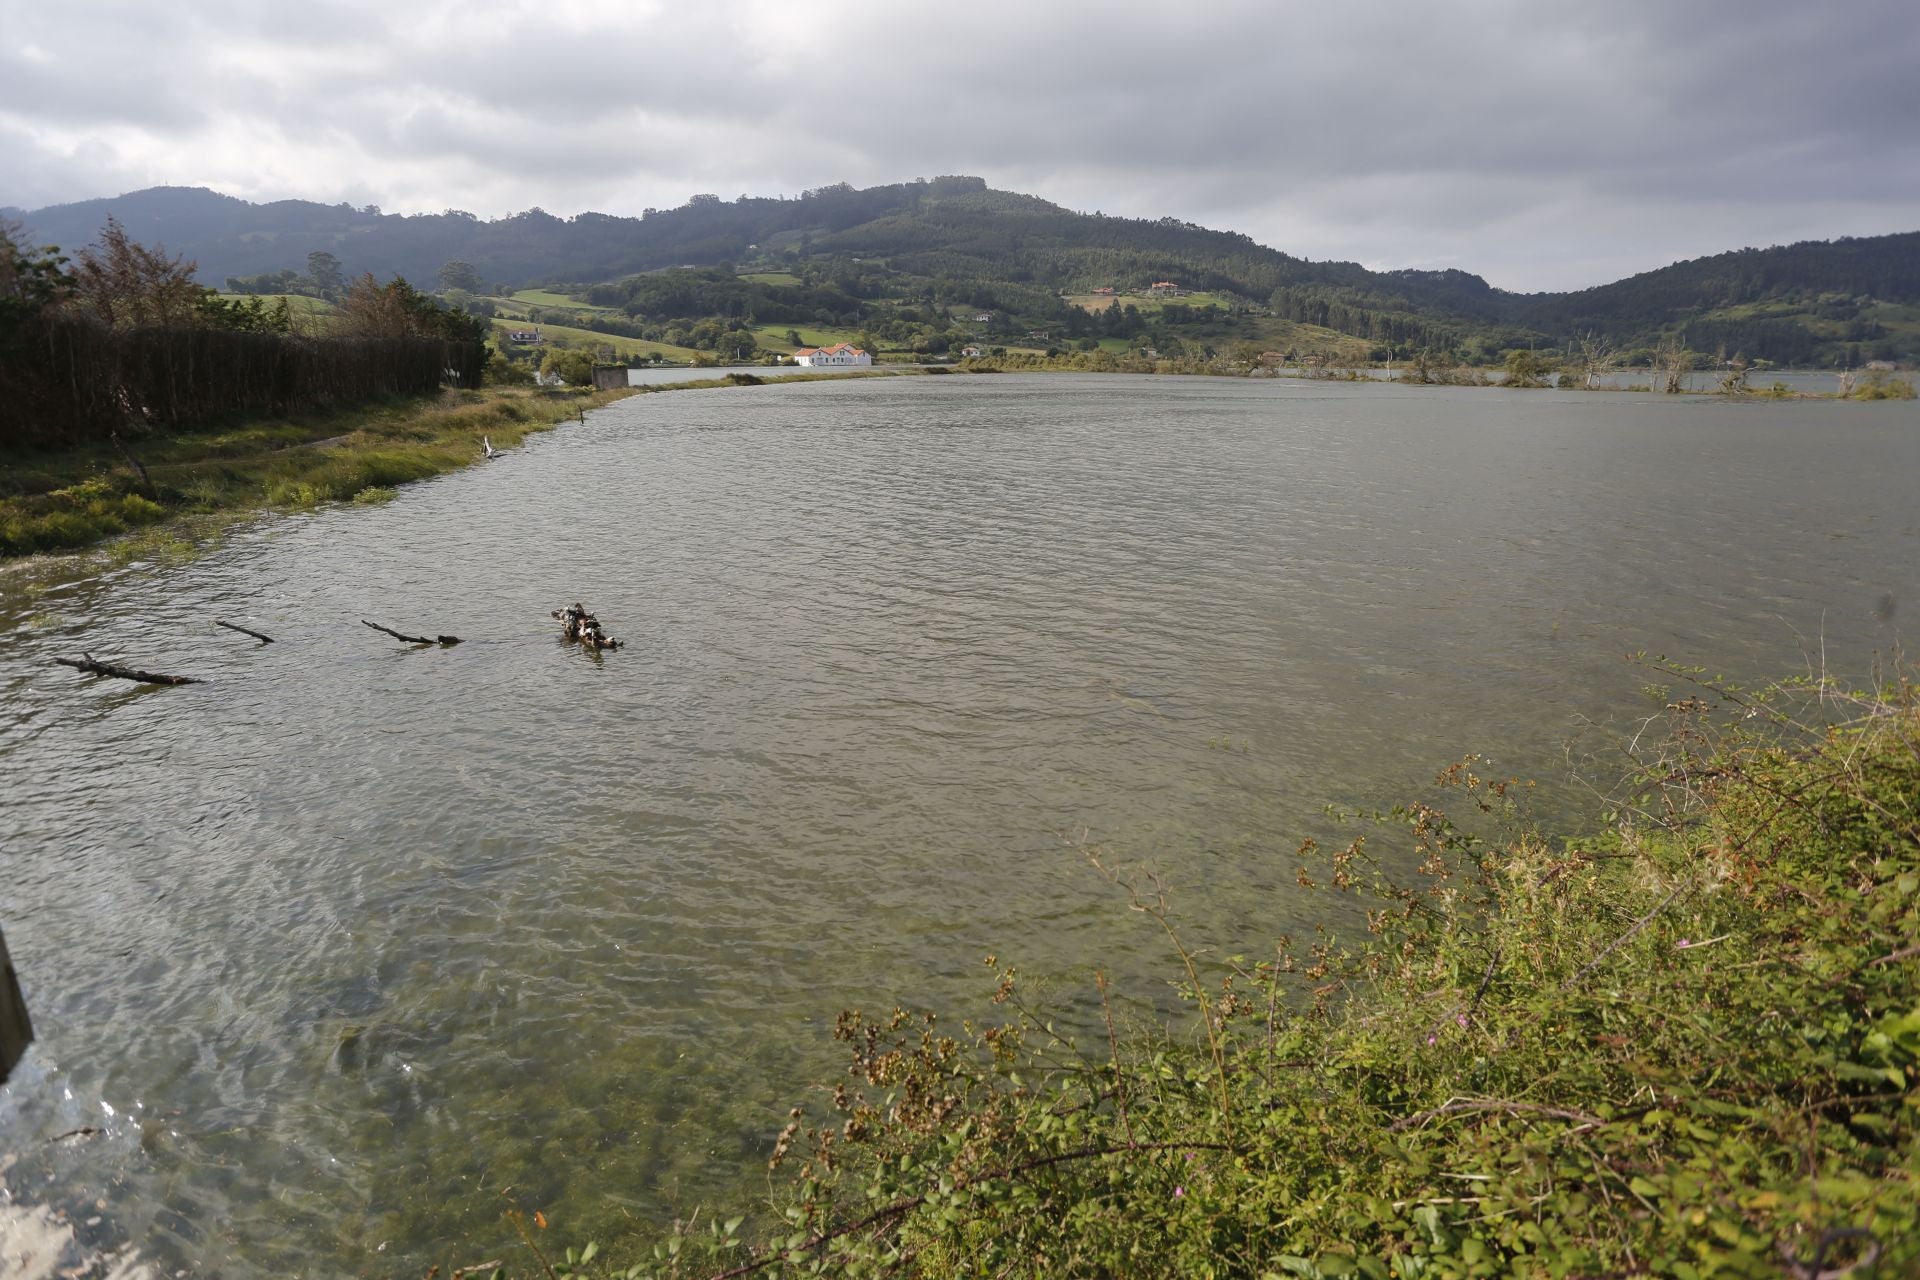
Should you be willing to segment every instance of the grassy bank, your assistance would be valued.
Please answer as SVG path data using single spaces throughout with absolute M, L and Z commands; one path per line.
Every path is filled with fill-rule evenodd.
M 530 432 L 544 430 L 627 393 L 619 392 L 556 398 L 523 388 L 483 391 L 449 391 L 432 400 L 399 402 L 292 419 L 256 420 L 174 432 L 152 432 L 126 440 L 132 459 L 111 444 L 14 457 L 0 486 L 0 557 L 73 550 L 140 528 L 197 517 L 203 521 L 266 509 L 301 509 L 336 500 L 371 502 L 390 498 L 394 486 L 450 471 L 478 460 L 482 435 L 508 449 Z
M 522 1275 L 659 1276 L 735 1275 L 1417 1277 L 1901 1277 L 1920 1268 L 1920 706 L 1910 685 L 1863 699 L 1816 687 L 1757 694 L 1687 684 L 1688 672 L 1664 669 L 1681 692 L 1658 691 L 1667 732 L 1642 731 L 1639 770 L 1609 798 L 1601 835 L 1552 841 L 1527 828 L 1520 784 L 1481 777 L 1470 758 L 1440 776 L 1451 804 L 1502 835 L 1475 840 L 1426 803 L 1371 820 L 1345 848 L 1298 851 L 1301 892 L 1325 893 L 1328 933 L 1258 942 L 1246 958 L 1196 955 L 1181 942 L 1179 917 L 1148 872 L 1090 866 L 1168 947 L 1169 971 L 1193 1010 L 1184 1028 L 1116 1023 L 1075 1043 L 1026 1006 L 1017 973 L 992 958 L 988 1016 L 950 1028 L 924 1014 L 842 1015 L 835 1034 L 850 1048 L 850 1074 L 795 1112 L 773 1143 L 775 1226 L 756 1231 L 728 1213 L 695 1212 L 665 1238 L 573 1253 L 527 1218 Z M 1396 880 L 1382 864 L 1419 866 Z

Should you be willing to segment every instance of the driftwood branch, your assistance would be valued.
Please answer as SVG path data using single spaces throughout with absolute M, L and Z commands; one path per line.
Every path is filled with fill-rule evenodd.
M 438 645 L 446 647 L 461 643 L 460 638 L 448 635 L 440 635 L 436 637 L 410 636 L 363 619 L 363 625 L 408 643 L 423 645 Z
M 1491 1099 L 1454 1099 L 1440 1106 L 1405 1117 L 1389 1126 L 1389 1132 L 1397 1132 L 1445 1115 L 1463 1113 L 1497 1112 L 1511 1114 L 1538 1115 L 1575 1122 L 1581 1125 L 1597 1127 L 1605 1123 L 1604 1118 L 1581 1111 L 1532 1103 Z
M 266 644 L 270 644 L 275 642 L 273 638 L 257 631 L 221 620 L 215 620 L 214 625 L 244 634 L 257 639 Z
M 117 431 L 109 433 L 111 441 L 119 450 L 138 475 L 144 488 L 152 495 L 157 496 L 157 491 L 145 468 L 134 455 Z
M 194 678 L 154 673 L 99 662 L 89 653 L 83 655 L 83 659 L 58 658 L 54 659 L 57 663 L 88 673 L 158 685 L 182 685 L 201 682 Z

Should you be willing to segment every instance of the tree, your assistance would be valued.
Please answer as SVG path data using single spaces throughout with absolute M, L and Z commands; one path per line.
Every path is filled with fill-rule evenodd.
M 82 249 L 73 274 L 73 303 L 109 327 L 130 328 L 159 327 L 187 327 L 193 325 L 203 289 L 194 278 L 196 265 L 179 256 L 168 258 L 162 249 L 150 249 L 132 240 L 116 218 L 109 217 L 101 232 L 99 244 Z
M 1683 334 L 1665 336 L 1655 351 L 1656 368 L 1663 376 L 1663 390 L 1667 395 L 1683 392 L 1685 375 L 1692 368 L 1693 354 L 1686 347 Z
M 471 263 L 451 259 L 438 270 L 438 278 L 443 290 L 459 290 L 470 294 L 481 293 L 483 285 L 479 272 Z
M 1585 388 L 1596 389 L 1600 376 L 1612 368 L 1616 358 L 1611 340 L 1589 329 L 1579 336 L 1576 344 L 1581 364 L 1585 374 Z
M 563 348 L 553 348 L 548 350 L 542 362 L 541 371 L 547 374 L 556 374 L 570 385 L 590 385 L 593 380 L 594 357 L 590 352 Z
M 331 300 L 340 298 L 345 286 L 341 263 L 333 253 L 322 250 L 314 250 L 307 255 L 307 273 L 315 290 L 320 296 Z
M 440 306 L 435 300 L 416 291 L 400 276 L 381 286 L 369 272 L 356 280 L 342 303 L 336 322 L 336 331 L 355 337 L 434 337 L 457 341 L 483 341 L 491 327 L 484 319 Z
M 73 279 L 64 269 L 67 260 L 52 247 L 30 248 L 21 243 L 22 227 L 17 223 L 0 220 L 0 337 L 4 337 L 18 323 L 66 300 L 73 290 Z
M 734 329 L 722 334 L 715 347 L 717 353 L 737 362 L 744 362 L 752 359 L 758 348 L 757 340 L 750 331 L 743 329 Z
M 1546 371 L 1545 363 L 1532 350 L 1516 348 L 1507 355 L 1505 365 L 1507 375 L 1503 386 L 1522 388 L 1536 388 L 1543 385 L 1543 375 Z

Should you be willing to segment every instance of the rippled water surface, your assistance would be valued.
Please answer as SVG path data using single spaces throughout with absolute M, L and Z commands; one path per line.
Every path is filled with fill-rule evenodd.
M 0 1143 L 14 1195 L 101 1219 L 86 1231 L 207 1274 L 413 1274 L 502 1246 L 501 1187 L 581 1238 L 747 1189 L 788 1104 L 833 1071 L 834 1012 L 903 1002 L 977 1011 L 987 987 L 983 953 L 1056 977 L 1055 999 L 1082 1003 L 1097 961 L 1138 1001 L 1163 998 L 1161 949 L 1073 848 L 1084 840 L 1162 866 L 1194 938 L 1245 951 L 1312 919 L 1285 857 L 1327 803 L 1383 804 L 1417 795 L 1436 767 L 1470 749 L 1554 784 L 1586 719 L 1624 724 L 1646 707 L 1627 650 L 1662 651 L 1742 677 L 1781 675 L 1818 661 L 1860 675 L 1920 601 L 1920 418 L 1909 405 L 1739 405 L 1642 397 L 1193 379 L 996 376 L 867 380 L 636 397 L 541 437 L 503 461 L 408 488 L 394 504 L 267 520 L 202 559 L 0 595 L 0 916 L 42 1038 L 0 1099 Z M 164 690 L 86 679 L 49 661 L 82 648 L 208 681 Z M 580 599 L 630 647 L 596 658 L 559 643 L 548 611 Z M 459 648 L 412 650 L 360 627 L 360 618 L 467 638 Z M 218 616 L 276 635 L 265 648 L 210 624 Z

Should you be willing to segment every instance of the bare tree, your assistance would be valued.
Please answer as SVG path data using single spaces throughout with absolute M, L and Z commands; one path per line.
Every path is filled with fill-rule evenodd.
M 1655 353 L 1655 368 L 1664 375 L 1663 391 L 1667 394 L 1677 394 L 1683 390 L 1685 376 L 1692 366 L 1693 355 L 1686 347 L 1683 333 L 1664 337 Z
M 1585 387 L 1590 390 L 1596 388 L 1600 377 L 1614 367 L 1616 356 L 1611 339 L 1590 330 L 1577 337 L 1577 352 L 1585 372 Z

